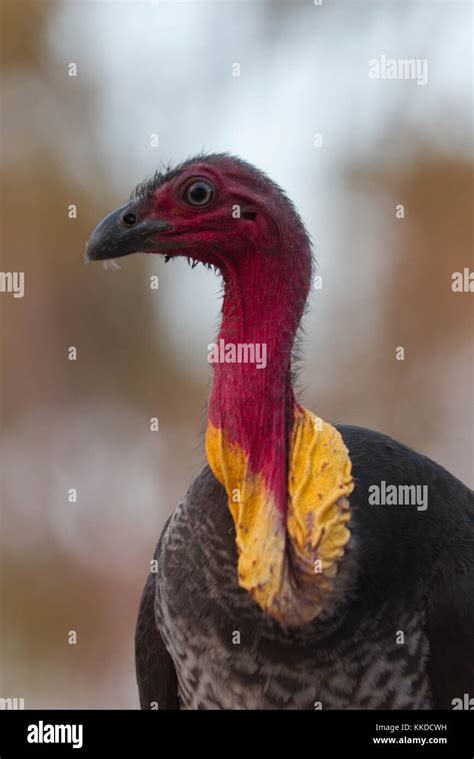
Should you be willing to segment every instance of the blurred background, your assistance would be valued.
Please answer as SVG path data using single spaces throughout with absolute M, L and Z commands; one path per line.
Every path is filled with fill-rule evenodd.
M 204 461 L 203 436 L 207 395 L 211 377 L 206 351 L 220 320 L 219 280 L 210 272 L 141 255 L 122 260 L 117 271 L 83 263 L 86 238 L 104 214 L 126 201 L 133 186 L 164 164 L 180 161 L 202 150 L 235 152 L 269 173 L 292 196 L 312 235 L 323 288 L 312 293 L 300 378 L 303 404 L 327 419 L 381 430 L 435 459 L 472 487 L 473 403 L 472 294 L 451 292 L 451 274 L 472 268 L 472 95 L 471 9 L 469 2 L 264 2 L 98 2 L 2 0 L 2 271 L 25 272 L 24 298 L 1 292 L 1 599 L 0 697 L 24 698 L 25 708 L 139 708 L 134 673 L 133 638 L 137 607 L 154 547 L 162 526 Z M 367 61 L 382 57 L 428 59 L 428 80 L 371 80 Z M 159 275 L 159 291 L 149 290 L 149 274 Z M 150 432 L 150 416 L 159 418 L 159 432 Z M 395 360 L 398 346 L 405 348 L 405 361 Z M 405 219 L 395 218 L 398 204 L 404 205 Z M 67 643 L 71 630 L 77 631 L 77 645 Z M 77 348 L 77 361 L 67 359 L 71 346 Z M 71 204 L 77 206 L 77 219 L 67 215 Z

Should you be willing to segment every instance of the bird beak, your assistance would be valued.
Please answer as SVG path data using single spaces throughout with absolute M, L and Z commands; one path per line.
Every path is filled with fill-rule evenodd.
M 177 249 L 179 245 L 171 240 L 159 238 L 160 233 L 174 230 L 172 226 L 168 221 L 145 217 L 139 202 L 133 200 L 106 216 L 98 225 L 92 234 L 86 246 L 85 257 L 87 261 L 106 260 L 126 256 L 138 252 L 148 252 L 159 253 Z

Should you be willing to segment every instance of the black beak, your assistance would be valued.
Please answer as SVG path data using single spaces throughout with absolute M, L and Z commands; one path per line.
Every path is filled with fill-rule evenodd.
M 133 200 L 105 217 L 98 225 L 92 234 L 87 244 L 85 253 L 86 261 L 106 260 L 125 256 L 138 252 L 164 252 L 175 249 L 183 246 L 172 240 L 159 238 L 160 233 L 172 231 L 174 227 L 166 221 L 150 218 L 139 218 L 143 215 L 139 202 Z

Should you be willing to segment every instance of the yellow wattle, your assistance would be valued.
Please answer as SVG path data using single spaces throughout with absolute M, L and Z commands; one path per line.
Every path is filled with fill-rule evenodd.
M 333 426 L 301 407 L 296 406 L 289 457 L 287 512 L 284 516 L 277 507 L 272 494 L 267 488 L 261 473 L 250 470 L 247 455 L 238 443 L 229 441 L 224 429 L 215 427 L 209 420 L 206 437 L 206 449 L 210 468 L 227 491 L 229 507 L 235 524 L 238 555 L 238 578 L 240 586 L 246 589 L 263 610 L 283 624 L 294 625 L 303 624 L 317 616 L 323 609 L 327 594 L 331 593 L 336 574 L 350 536 L 347 526 L 350 516 L 348 497 L 353 489 L 350 457 L 340 434 Z

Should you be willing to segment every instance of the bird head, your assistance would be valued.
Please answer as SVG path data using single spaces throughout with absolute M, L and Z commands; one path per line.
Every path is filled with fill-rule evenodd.
M 248 274 L 254 279 L 256 271 L 270 269 L 275 273 L 279 271 L 287 276 L 294 272 L 298 291 L 297 302 L 305 304 L 311 277 L 311 253 L 307 234 L 295 208 L 279 187 L 262 172 L 241 159 L 225 154 L 209 154 L 195 157 L 170 170 L 159 172 L 135 188 L 129 202 L 112 212 L 100 222 L 87 244 L 86 259 L 90 261 L 113 259 L 139 252 L 161 254 L 168 260 L 180 256 L 218 268 L 227 280 L 238 274 L 241 278 Z

